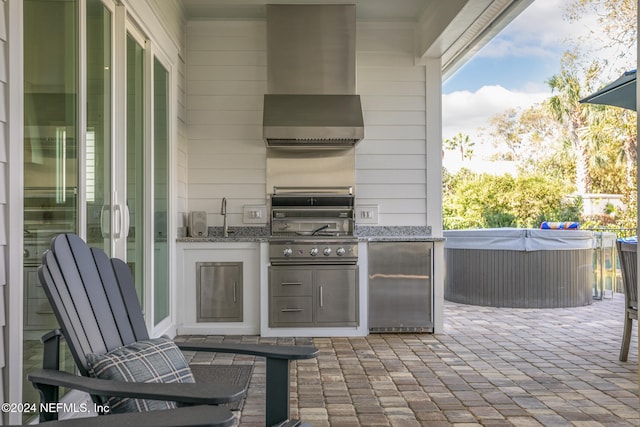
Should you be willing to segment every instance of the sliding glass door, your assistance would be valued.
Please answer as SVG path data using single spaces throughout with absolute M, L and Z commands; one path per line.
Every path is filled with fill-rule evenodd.
M 153 119 L 154 123 L 153 146 L 153 221 L 154 269 L 153 302 L 154 306 L 153 319 L 153 326 L 157 325 L 170 314 L 169 264 L 168 260 L 169 254 L 168 240 L 169 234 L 168 224 L 169 212 L 169 138 L 170 134 L 169 117 L 169 73 L 158 59 L 154 57 L 153 66 L 153 106 L 154 110 Z
M 113 193 L 112 181 L 112 107 L 113 103 L 112 96 L 112 12 L 98 0 L 88 0 L 86 4 L 86 122 L 84 154 L 84 196 L 86 207 L 86 240 L 91 246 L 100 247 L 109 255 L 112 250 L 112 229 L 113 211 L 111 198 Z
M 145 176 L 145 62 L 146 55 L 143 42 L 128 32 L 126 40 L 126 203 L 129 214 L 128 219 L 129 225 L 127 230 L 126 247 L 126 260 L 131 269 L 134 276 L 138 296 L 143 307 L 145 307 L 144 293 L 145 283 L 144 265 L 145 255 L 145 217 L 144 213 L 145 203 L 144 198 L 146 181 Z
M 168 61 L 159 59 L 160 47 L 153 44 L 149 35 L 133 22 L 125 4 L 111 0 L 24 0 L 24 16 L 24 273 L 23 378 L 29 371 L 42 367 L 42 347 L 38 340 L 45 333 L 57 327 L 57 322 L 39 283 L 37 272 L 41 253 L 46 250 L 52 237 L 63 232 L 77 233 L 92 246 L 101 248 L 111 256 L 125 259 L 132 270 L 137 291 L 150 329 L 159 325 L 164 328 L 171 315 L 170 270 L 170 225 L 171 69 Z M 23 388 L 23 402 L 38 402 L 33 386 L 25 381 Z

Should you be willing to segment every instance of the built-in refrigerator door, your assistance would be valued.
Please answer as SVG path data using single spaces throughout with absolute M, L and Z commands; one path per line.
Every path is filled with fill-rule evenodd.
M 369 282 L 369 332 L 433 332 L 433 326 L 432 252 L 433 244 L 429 242 L 397 242 L 370 242 L 368 246 Z

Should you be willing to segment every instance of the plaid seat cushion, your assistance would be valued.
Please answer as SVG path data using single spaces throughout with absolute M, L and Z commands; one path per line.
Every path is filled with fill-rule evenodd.
M 176 383 L 180 382 L 191 383 L 196 382 L 182 353 L 172 340 L 166 337 L 162 337 L 134 343 L 116 349 L 104 354 L 86 354 L 90 377 L 119 381 L 156 383 Z M 104 397 L 103 402 L 109 406 L 110 413 L 136 412 L 163 409 L 174 409 L 177 403 L 173 402 L 117 397 Z

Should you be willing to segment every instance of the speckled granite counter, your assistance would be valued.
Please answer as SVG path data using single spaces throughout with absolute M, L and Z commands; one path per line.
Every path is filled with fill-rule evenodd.
M 355 234 L 360 240 L 369 241 L 440 241 L 444 241 L 444 237 L 435 237 L 431 235 L 431 226 L 356 226 Z
M 208 236 L 204 237 L 188 237 L 185 230 L 178 230 L 178 235 L 177 242 L 190 242 L 194 243 L 211 242 L 263 242 L 268 241 L 270 235 L 270 231 L 269 227 L 229 227 L 229 236 L 224 238 L 222 227 L 208 227 Z
M 444 237 L 437 237 L 431 236 L 431 227 L 427 226 L 356 226 L 354 234 L 360 241 L 443 241 Z M 209 227 L 207 237 L 187 237 L 185 230 L 179 230 L 178 242 L 193 242 L 197 243 L 208 242 L 265 242 L 269 240 L 270 236 L 270 231 L 269 227 L 229 227 L 229 237 L 223 237 L 222 227 Z

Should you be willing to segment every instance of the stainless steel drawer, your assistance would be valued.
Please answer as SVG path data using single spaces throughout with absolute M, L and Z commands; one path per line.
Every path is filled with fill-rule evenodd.
M 313 319 L 313 299 L 310 297 L 275 297 L 271 299 L 270 318 L 270 327 L 283 326 L 300 326 L 301 323 L 312 323 Z
M 270 272 L 270 278 L 271 296 L 285 296 L 289 297 L 298 296 L 312 296 L 312 270 L 307 268 L 302 268 L 298 269 L 290 267 L 283 268 L 275 267 L 271 267 Z

